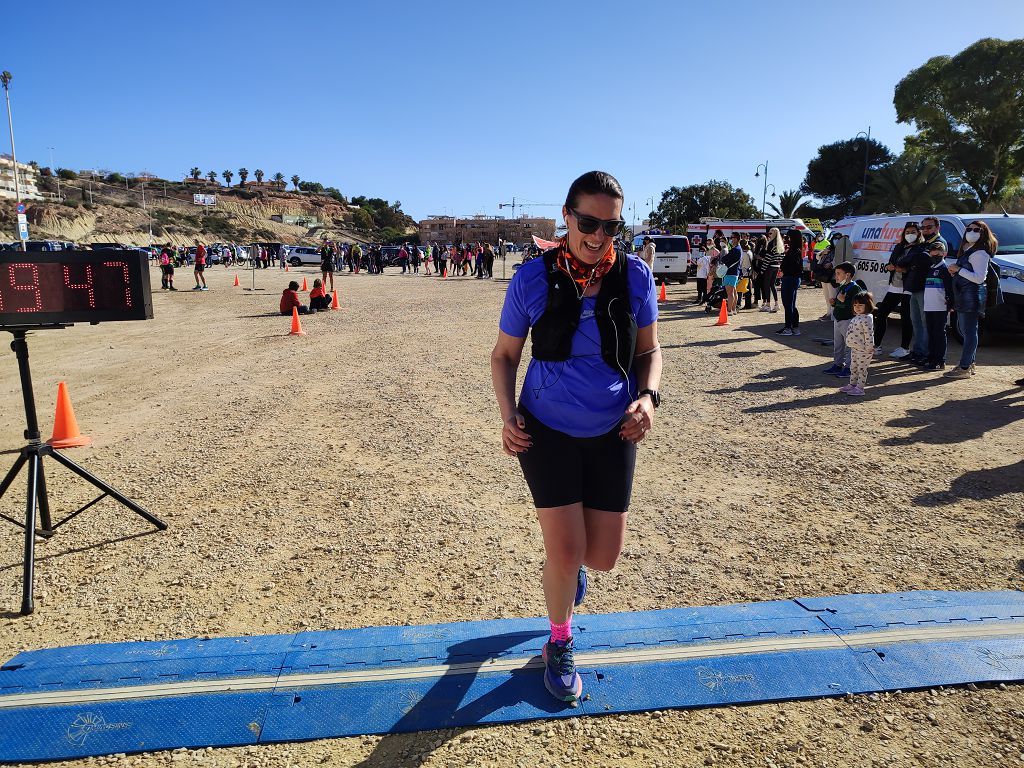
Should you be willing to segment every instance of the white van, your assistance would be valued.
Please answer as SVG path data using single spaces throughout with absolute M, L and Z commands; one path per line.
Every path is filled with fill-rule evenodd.
M 687 236 L 681 235 L 657 234 L 635 236 L 633 243 L 634 249 L 637 253 L 642 249 L 644 237 L 650 237 L 656 246 L 653 272 L 656 279 L 671 280 L 677 280 L 686 283 L 689 277 L 690 242 Z
M 992 262 L 999 274 L 1004 303 L 989 312 L 985 319 L 985 326 L 992 330 L 1014 333 L 1024 333 L 1024 215 L 994 214 L 934 214 L 940 223 L 940 233 L 947 243 L 950 257 L 946 262 L 951 263 L 960 247 L 966 225 L 978 219 L 988 224 L 1000 244 Z M 857 270 L 857 278 L 862 279 L 878 301 L 884 296 L 888 283 L 887 263 L 892 250 L 900 238 L 905 224 L 912 221 L 918 223 L 930 214 L 917 215 L 865 216 L 842 219 L 833 226 L 832 233 L 839 233 L 849 237 L 853 248 L 853 260 Z

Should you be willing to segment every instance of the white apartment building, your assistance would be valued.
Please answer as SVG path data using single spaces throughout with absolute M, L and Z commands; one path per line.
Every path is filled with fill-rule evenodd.
M 18 162 L 17 167 L 22 201 L 40 201 L 44 199 L 37 186 L 38 175 L 36 169 L 29 165 Z M 14 167 L 14 163 L 10 156 L 0 154 L 0 198 L 16 199 Z

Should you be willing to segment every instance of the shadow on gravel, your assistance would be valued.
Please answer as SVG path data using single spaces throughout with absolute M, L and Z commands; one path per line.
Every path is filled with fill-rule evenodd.
M 567 705 L 555 700 L 544 688 L 539 670 L 511 673 L 506 681 L 471 701 L 462 703 L 475 678 L 474 674 L 463 672 L 443 676 L 416 702 L 394 726 L 393 733 L 385 735 L 365 759 L 356 764 L 356 768 L 388 768 L 409 761 L 418 764 L 427 761 L 432 752 L 464 731 L 462 727 L 478 723 L 497 711 L 524 704 L 548 714 L 565 713 Z M 472 639 L 449 646 L 443 664 L 478 664 L 482 668 L 488 659 L 520 644 L 528 637 L 546 637 L 547 630 L 533 633 L 516 632 Z M 436 729 L 458 729 L 444 732 Z
M 989 500 L 1024 490 L 1024 458 L 1014 464 L 1000 467 L 967 472 L 953 481 L 947 491 L 935 491 L 918 495 L 913 500 L 915 504 L 930 507 L 946 506 L 962 499 Z M 1024 531 L 1024 522 L 1017 527 Z
M 1014 388 L 992 395 L 987 394 L 974 398 L 949 400 L 941 405 L 928 409 L 909 409 L 906 416 L 890 420 L 886 426 L 909 428 L 918 427 L 916 431 L 905 437 L 894 437 L 881 440 L 879 445 L 896 446 L 923 442 L 938 445 L 959 443 L 979 438 L 992 431 L 1024 419 L 1024 392 Z

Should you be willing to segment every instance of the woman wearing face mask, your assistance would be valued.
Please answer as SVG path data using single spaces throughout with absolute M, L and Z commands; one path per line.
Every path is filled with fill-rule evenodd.
M 954 305 L 959 329 L 963 339 L 962 353 L 959 365 L 944 374 L 947 377 L 957 379 L 967 378 L 975 374 L 975 360 L 978 343 L 979 318 L 984 314 L 986 299 L 985 282 L 990 261 L 998 249 L 998 242 L 988 225 L 977 220 L 968 225 L 955 263 L 948 268 L 953 278 Z
M 653 426 L 662 362 L 657 333 L 657 299 L 651 270 L 637 255 L 617 255 L 612 241 L 622 230 L 622 188 L 607 172 L 591 171 L 572 182 L 563 210 L 568 232 L 556 248 L 521 266 L 509 283 L 500 320 L 498 340 L 491 356 L 492 380 L 503 423 L 502 445 L 506 455 L 517 456 L 534 500 L 546 552 L 542 581 L 552 635 L 543 648 L 545 687 L 556 698 L 574 705 L 582 695 L 582 681 L 575 669 L 571 624 L 573 609 L 583 601 L 587 585 L 585 566 L 604 571 L 613 569 L 623 546 L 638 444 Z M 516 374 L 528 332 L 532 337 L 532 355 L 517 405 L 515 394 Z
M 920 228 L 916 222 L 907 222 L 900 239 L 891 253 L 886 268 L 889 274 L 887 291 L 875 311 L 874 337 L 876 354 L 881 353 L 881 345 L 887 329 L 888 316 L 898 308 L 901 313 L 901 345 L 892 351 L 891 356 L 895 358 L 903 358 L 910 354 L 912 331 L 909 303 L 910 298 L 903 285 L 903 272 L 897 268 L 897 264 L 920 239 Z
M 799 328 L 799 313 L 797 307 L 797 295 L 803 275 L 803 261 L 802 257 L 803 239 L 801 233 L 794 229 L 787 233 L 788 247 L 782 258 L 780 267 L 782 276 L 781 285 L 781 291 L 785 317 L 785 326 L 775 333 L 785 336 L 801 335 Z
M 927 363 L 928 351 L 928 342 L 927 327 L 924 312 L 924 291 L 927 274 L 931 267 L 931 261 L 926 240 L 919 239 L 910 243 L 897 263 L 897 270 L 902 270 L 904 291 L 909 294 L 910 313 L 913 332 L 913 338 L 909 363 L 922 366 Z

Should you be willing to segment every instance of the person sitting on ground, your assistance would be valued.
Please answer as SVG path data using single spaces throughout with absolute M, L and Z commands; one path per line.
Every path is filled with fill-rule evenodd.
M 306 314 L 310 311 L 306 306 L 302 305 L 298 296 L 299 284 L 294 280 L 289 283 L 287 288 L 283 291 L 280 302 L 280 315 L 291 315 L 293 309 L 297 309 L 299 314 Z
M 865 290 L 858 283 L 854 282 L 855 266 L 849 262 L 843 262 L 835 266 L 835 274 L 837 285 L 836 297 L 832 302 L 832 309 L 834 325 L 833 348 L 833 364 L 823 372 L 842 378 L 850 378 L 851 353 L 846 341 L 846 336 L 853 314 L 852 300 Z
M 330 310 L 332 295 L 327 292 L 321 279 L 315 279 L 310 294 L 310 312 Z

